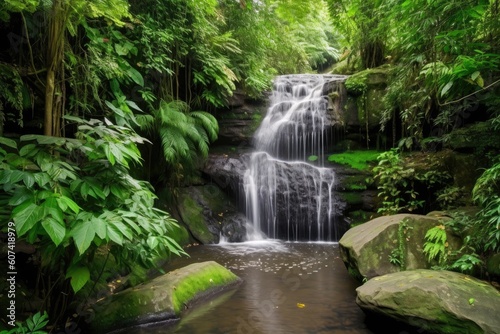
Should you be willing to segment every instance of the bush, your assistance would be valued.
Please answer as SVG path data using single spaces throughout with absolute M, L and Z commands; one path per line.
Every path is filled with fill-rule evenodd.
M 154 265 L 158 256 L 172 253 L 180 255 L 184 251 L 169 235 L 177 225 L 168 213 L 154 208 L 155 196 L 149 183 L 133 179 L 129 174 L 130 164 L 141 162 L 137 144 L 145 141 L 131 129 L 96 120 L 84 121 L 77 118 L 70 118 L 78 124 L 78 131 L 75 139 L 51 137 L 38 135 L 27 135 L 20 137 L 19 143 L 10 139 L 0 137 L 0 194 L 2 231 L 7 232 L 14 222 L 18 240 L 24 240 L 36 247 L 39 254 L 39 277 L 43 277 L 41 291 L 48 294 L 53 290 L 53 296 L 40 296 L 47 301 L 46 308 L 59 315 L 64 313 L 65 304 L 59 299 L 64 294 L 76 293 L 91 280 L 90 273 L 94 255 L 98 247 L 108 247 L 120 264 L 127 265 L 136 262 L 146 267 Z

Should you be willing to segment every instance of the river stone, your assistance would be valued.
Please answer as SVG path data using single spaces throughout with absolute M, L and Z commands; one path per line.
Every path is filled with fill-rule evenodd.
M 119 292 L 100 301 L 92 307 L 95 316 L 90 325 L 92 333 L 106 333 L 112 330 L 161 321 L 177 321 L 184 310 L 190 308 L 200 301 L 232 288 L 241 282 L 241 279 L 221 265 L 213 261 L 207 261 L 199 263 L 195 263 L 160 276 L 144 284 Z
M 386 316 L 396 320 L 433 333 L 465 334 L 484 333 L 500 333 L 500 318 L 497 313 L 500 308 L 500 293 L 488 283 L 466 275 L 454 272 L 421 269 L 384 275 L 371 279 L 363 285 L 357 288 L 357 303 L 368 315 Z
M 342 237 L 339 242 L 341 256 L 350 274 L 360 280 L 403 270 L 420 269 L 429 268 L 437 263 L 430 263 L 423 252 L 424 236 L 430 228 L 441 225 L 450 218 L 443 216 L 430 216 L 411 214 L 398 214 L 396 215 L 379 217 L 349 229 Z M 447 231 L 448 250 L 451 251 L 460 249 L 461 240 Z M 391 264 L 390 259 L 398 249 L 403 249 L 402 266 Z

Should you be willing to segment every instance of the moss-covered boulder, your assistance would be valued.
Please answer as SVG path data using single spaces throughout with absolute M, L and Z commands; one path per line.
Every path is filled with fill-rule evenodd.
M 411 214 L 398 214 L 396 215 L 379 217 L 349 229 L 339 241 L 341 256 L 350 274 L 360 280 L 405 270 L 429 268 L 436 263 L 430 263 L 423 252 L 424 238 L 428 230 L 436 226 L 442 225 L 444 221 L 451 218 L 443 216 L 430 216 Z M 447 231 L 448 251 L 459 250 L 461 243 L 460 239 Z
M 136 287 L 119 292 L 100 301 L 92 307 L 95 315 L 90 325 L 92 333 L 106 333 L 112 330 L 161 321 L 176 321 L 185 309 L 189 308 L 199 301 L 215 295 L 225 290 L 232 288 L 241 282 L 240 278 L 224 267 L 213 261 L 197 263 L 175 270 Z
M 500 293 L 488 283 L 463 274 L 446 271 L 435 271 L 422 269 L 390 274 L 374 278 L 357 288 L 357 303 L 368 315 L 384 316 L 433 333 L 453 334 L 500 333 L 500 318 L 497 313 L 500 308 Z
M 203 186 L 194 186 L 182 188 L 178 191 L 177 209 L 178 215 L 177 219 L 186 226 L 197 241 L 203 244 L 211 244 L 218 243 L 221 235 L 225 236 L 229 240 L 233 242 L 241 242 L 246 235 L 245 222 L 245 217 L 237 209 L 229 198 L 220 188 L 215 185 L 207 185 Z

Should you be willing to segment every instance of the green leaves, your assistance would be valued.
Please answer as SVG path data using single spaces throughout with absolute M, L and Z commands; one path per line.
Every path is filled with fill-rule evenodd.
M 66 227 L 65 227 L 63 222 L 57 220 L 51 217 L 47 217 L 41 223 L 43 227 L 55 245 L 58 246 L 64 239 L 66 235 Z
M 70 234 L 74 240 L 75 245 L 78 250 L 80 255 L 84 254 L 90 246 L 95 237 L 96 232 L 93 226 L 90 221 L 78 221 L 75 227 L 71 230 Z
M 176 225 L 167 213 L 153 208 L 155 197 L 148 183 L 136 180 L 129 175 L 128 170 L 131 162 L 140 163 L 140 154 L 136 144 L 146 141 L 129 128 L 117 126 L 108 121 L 103 122 L 95 120 L 84 121 L 74 117 L 67 118 L 79 124 L 76 139 L 68 139 L 33 135 L 23 136 L 19 145 L 13 141 L 0 139 L 0 201 L 5 204 L 10 215 L 5 221 L 14 220 L 18 236 L 40 248 L 42 268 L 48 274 L 66 272 L 66 278 L 70 279 L 73 290 L 77 293 L 90 279 L 89 268 L 93 255 L 99 246 L 113 247 L 117 260 L 126 263 L 135 259 L 127 254 L 132 247 L 142 254 L 142 263 L 146 265 L 154 264 L 156 257 L 170 253 L 182 254 L 181 247 L 173 240 L 165 237 Z M 200 113 L 199 118 L 208 124 L 212 118 Z M 193 123 L 184 124 L 187 131 L 190 125 L 196 124 L 193 119 Z
M 440 263 L 442 263 L 446 260 L 447 256 L 447 247 L 448 247 L 446 231 L 444 225 L 440 225 L 432 228 L 427 231 L 425 237 L 424 236 L 425 241 L 423 251 L 427 256 L 429 262 L 436 260 Z
M 66 279 L 70 278 L 70 283 L 74 292 L 78 292 L 90 279 L 90 272 L 88 268 L 89 267 L 79 266 L 71 266 L 68 270 L 66 274 Z
M 16 229 L 19 236 L 23 236 L 39 222 L 42 217 L 42 211 L 40 207 L 34 203 L 30 202 L 26 202 L 13 209 L 12 216 L 16 225 Z

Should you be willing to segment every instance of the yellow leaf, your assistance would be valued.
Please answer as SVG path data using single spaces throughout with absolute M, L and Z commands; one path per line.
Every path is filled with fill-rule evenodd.
M 304 308 L 305 306 L 305 304 L 301 303 L 297 303 L 297 307 L 300 308 Z

